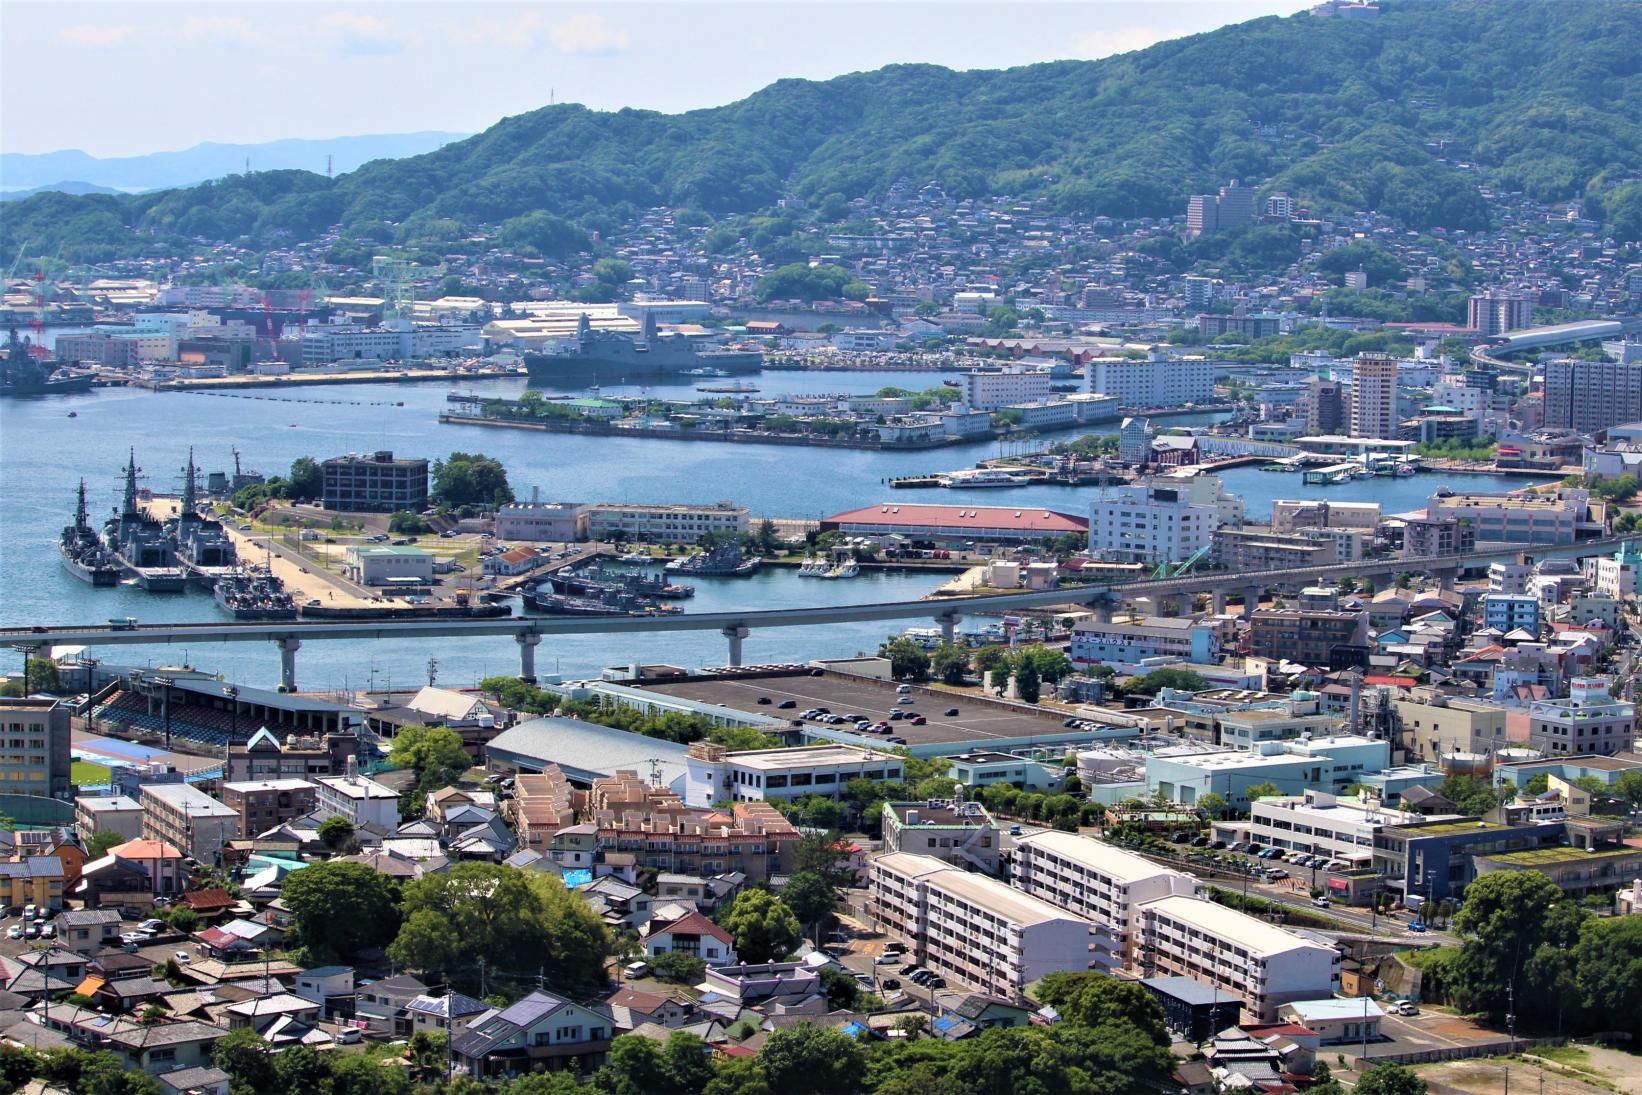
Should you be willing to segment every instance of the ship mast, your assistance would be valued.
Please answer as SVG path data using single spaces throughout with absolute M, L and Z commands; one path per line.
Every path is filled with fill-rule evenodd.
M 180 514 L 185 515 L 194 514 L 197 508 L 196 481 L 197 474 L 193 456 L 193 450 L 190 446 L 188 457 L 188 461 L 185 469 Z
M 122 515 L 127 516 L 133 516 L 137 514 L 137 468 L 134 457 L 134 449 L 132 449 L 129 456 L 125 479 Z
M 83 531 L 89 529 L 89 520 L 87 511 L 86 492 L 86 486 L 84 478 L 80 478 L 77 494 L 77 503 L 75 513 L 75 529 Z

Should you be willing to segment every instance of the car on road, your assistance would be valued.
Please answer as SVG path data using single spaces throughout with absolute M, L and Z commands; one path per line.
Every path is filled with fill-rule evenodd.
M 1420 1009 L 1411 1001 L 1404 1000 L 1398 1002 L 1390 1007 L 1389 1009 L 1393 1014 L 1404 1017 L 1416 1016 L 1420 1014 Z
M 1010 835 L 1015 836 L 1020 836 L 1022 833 L 1022 827 L 1018 824 L 1012 824 L 1009 831 Z
M 796 708 L 796 701 L 791 699 L 781 701 L 778 705 L 778 709 L 788 710 Z
M 957 717 L 960 713 L 959 709 L 955 707 L 949 708 L 944 711 L 944 717 Z
M 908 695 L 902 695 L 895 702 L 900 705 L 910 705 L 916 702 L 912 696 Z
M 1331 907 L 1331 900 L 1326 896 L 1320 896 L 1312 899 L 1312 906 L 1319 908 L 1327 908 Z
M 1268 882 L 1290 877 L 1289 872 L 1281 868 L 1269 868 L 1264 873 L 1264 877 Z
M 1416 920 L 1410 922 L 1407 926 L 1407 930 L 1412 933 L 1426 933 L 1427 927 L 1422 921 Z
M 772 704 L 772 699 L 768 696 L 759 696 L 756 702 L 758 705 L 765 706 Z

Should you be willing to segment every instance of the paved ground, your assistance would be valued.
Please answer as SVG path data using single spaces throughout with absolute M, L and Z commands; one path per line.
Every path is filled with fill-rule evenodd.
M 911 705 L 901 705 L 893 684 L 832 676 L 813 677 L 803 673 L 787 676 L 738 681 L 726 680 L 649 686 L 652 690 L 761 714 L 792 717 L 811 707 L 827 707 L 834 713 L 858 713 L 876 721 L 895 709 L 922 714 L 929 721 L 923 726 L 913 726 L 904 721 L 892 722 L 892 736 L 904 738 L 910 747 L 955 743 L 981 748 L 1002 739 L 1060 738 L 1067 733 L 1058 717 L 986 702 L 977 697 L 914 686 Z M 783 712 L 776 705 L 790 698 L 796 706 Z M 771 698 L 770 705 L 757 704 L 760 696 Z M 956 717 L 943 714 L 954 707 L 960 712 Z

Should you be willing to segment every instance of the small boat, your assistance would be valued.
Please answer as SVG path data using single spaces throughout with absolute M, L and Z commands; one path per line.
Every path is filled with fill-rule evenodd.
M 820 577 L 825 575 L 829 568 L 827 561 L 821 558 L 810 556 L 802 563 L 796 572 L 798 576 L 809 577 Z
M 618 556 L 615 562 L 632 565 L 648 565 L 654 561 L 652 556 L 648 552 L 636 551 Z
M 827 579 L 841 579 L 857 577 L 860 573 L 860 566 L 851 558 L 828 570 L 828 571 L 820 576 Z
M 1415 475 L 1417 471 L 1416 466 L 1406 463 L 1400 463 L 1396 466 L 1395 473 L 1396 477 L 1410 477 Z
M 955 472 L 943 477 L 943 485 L 950 488 L 1001 488 L 1022 485 L 1027 480 L 1011 473 L 997 469 L 988 468 L 974 471 Z
M 71 411 L 67 413 L 67 418 L 75 418 L 78 416 L 77 411 Z

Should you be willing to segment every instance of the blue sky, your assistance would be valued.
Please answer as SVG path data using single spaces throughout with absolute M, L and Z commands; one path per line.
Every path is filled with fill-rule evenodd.
M 781 77 L 823 78 L 898 62 L 932 62 L 958 68 L 1005 67 L 1055 59 L 1102 57 L 1255 17 L 1301 10 L 1302 0 L 1223 0 L 1061 3 L 949 0 L 942 2 L 814 3 L 801 0 L 584 4 L 445 0 L 441 2 L 152 2 L 96 3 L 71 0 L 4 0 L 0 14 L 0 151 L 33 153 L 75 147 L 100 157 L 179 149 L 203 141 L 243 142 L 423 130 L 479 131 L 498 119 L 556 101 L 577 101 L 599 109 L 634 107 L 679 111 L 731 102 Z

